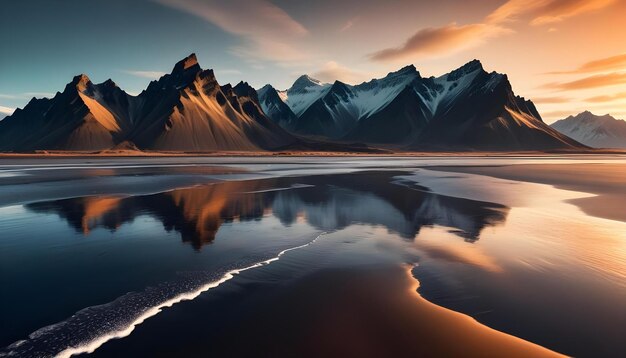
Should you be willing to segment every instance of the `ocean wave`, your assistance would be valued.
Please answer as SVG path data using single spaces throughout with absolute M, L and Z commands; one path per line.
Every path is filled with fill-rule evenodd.
M 125 337 L 131 334 L 135 328 L 147 319 L 180 302 L 192 300 L 205 292 L 230 280 L 241 272 L 268 265 L 275 261 L 288 252 L 306 247 L 312 244 L 326 233 L 322 232 L 312 240 L 304 244 L 283 250 L 274 256 L 256 261 L 251 258 L 234 263 L 218 272 L 207 273 L 201 272 L 186 276 L 183 281 L 165 283 L 139 292 L 130 292 L 108 303 L 83 309 L 64 321 L 40 329 L 30 334 L 28 339 L 17 341 L 0 351 L 0 357 L 57 357 L 64 358 L 83 353 L 91 353 L 108 341 Z

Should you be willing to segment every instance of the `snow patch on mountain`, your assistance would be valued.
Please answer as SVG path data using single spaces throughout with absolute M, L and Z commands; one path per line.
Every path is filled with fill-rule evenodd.
M 585 111 L 575 116 L 571 116 L 553 123 L 551 127 L 564 134 L 588 146 L 599 148 L 626 148 L 626 121 L 620 119 L 616 119 L 608 114 L 601 116 L 595 115 L 589 111 Z

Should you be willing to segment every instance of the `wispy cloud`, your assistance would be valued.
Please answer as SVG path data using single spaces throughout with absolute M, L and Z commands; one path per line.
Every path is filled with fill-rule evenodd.
M 585 63 L 573 70 L 549 72 L 548 74 L 566 74 L 587 73 L 604 71 L 613 70 L 617 70 L 626 69 L 626 54 L 621 54 L 617 55 L 590 61 Z
M 550 24 L 563 21 L 568 18 L 582 14 L 602 9 L 616 2 L 616 0 L 555 0 L 551 1 L 543 1 L 547 4 L 540 6 L 531 23 L 531 25 L 539 25 Z
M 230 53 L 246 60 L 252 59 L 256 60 L 275 61 L 279 63 L 288 63 L 300 61 L 306 58 L 306 54 L 289 43 L 277 41 L 270 38 L 257 37 L 252 41 L 248 41 L 246 44 L 238 46 L 234 46 L 230 48 Z
M 596 96 L 585 99 L 586 102 L 597 103 L 611 102 L 623 99 L 626 99 L 626 92 L 622 92 L 616 94 L 610 95 L 606 95 Z
M 23 96 L 8 94 L 0 94 L 0 98 L 5 99 L 19 99 L 23 98 Z
M 341 27 L 340 32 L 344 32 L 347 31 L 353 27 L 354 25 L 359 19 L 360 18 L 356 17 L 349 20 Z
M 157 79 L 166 74 L 164 73 L 166 72 L 156 71 L 133 70 L 121 70 L 121 72 L 137 77 L 152 79 Z
M 358 83 L 363 81 L 364 79 L 369 78 L 369 74 L 351 69 L 338 63 L 334 61 L 329 61 L 318 71 L 313 73 L 313 77 L 320 80 L 324 82 L 333 82 L 336 80 L 352 84 Z
M 552 120 L 558 119 L 562 119 L 568 116 L 577 114 L 581 112 L 581 110 L 557 110 L 559 111 L 543 112 L 541 117 Z
M 0 106 L 0 115 L 11 115 L 15 110 L 15 108 L 8 107 L 4 106 Z
M 423 57 L 433 57 L 452 54 L 481 44 L 488 39 L 511 31 L 501 27 L 488 24 L 473 24 L 460 26 L 454 23 L 445 26 L 441 27 L 426 28 L 419 31 L 407 40 L 402 46 L 395 48 L 388 48 L 371 54 L 370 59 L 377 61 L 393 61 L 418 58 Z
M 605 8 L 617 2 L 617 0 L 509 0 L 499 7 L 486 17 L 486 22 L 495 23 L 510 22 L 519 20 L 523 16 L 530 16 L 529 24 L 534 26 L 552 24 L 566 20 L 568 18 Z
M 571 101 L 571 99 L 566 97 L 536 97 L 531 100 L 535 103 L 545 104 L 558 103 L 566 103 Z
M 436 57 L 448 55 L 483 44 L 486 40 L 514 32 L 511 28 L 511 24 L 523 17 L 530 17 L 529 24 L 534 25 L 549 24 L 562 21 L 570 17 L 604 8 L 615 2 L 617 0 L 509 0 L 486 16 L 481 22 L 464 25 L 451 24 L 439 27 L 430 27 L 419 30 L 401 46 L 380 50 L 369 55 L 370 59 L 383 62 L 428 57 Z
M 9 94 L 0 94 L 0 98 L 3 99 L 28 99 L 34 97 L 40 98 L 45 97 L 50 97 L 54 96 L 54 93 L 46 92 L 23 92 L 25 93 Z
M 567 82 L 561 82 L 549 83 L 541 87 L 546 88 L 555 89 L 565 91 L 586 89 L 625 84 L 626 84 L 626 73 L 606 73 L 608 74 L 603 74 L 591 76 L 576 80 Z
M 29 98 L 35 97 L 39 98 L 44 97 L 50 97 L 54 96 L 54 93 L 50 92 L 26 92 L 22 94 Z
M 201 18 L 219 27 L 225 31 L 240 36 L 244 42 L 243 46 L 238 46 L 232 49 L 232 53 L 239 56 L 284 61 L 301 59 L 302 54 L 294 48 L 291 40 L 308 34 L 308 30 L 279 7 L 266 0 L 232 0 L 228 1 L 218 0 L 152 0 L 154 1 Z
M 222 69 L 220 70 L 215 70 L 216 73 L 228 75 L 234 75 L 241 74 L 243 73 L 239 70 L 235 69 Z

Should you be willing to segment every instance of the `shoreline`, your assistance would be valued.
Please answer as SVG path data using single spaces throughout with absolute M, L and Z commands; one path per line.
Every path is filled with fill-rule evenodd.
M 547 164 L 520 164 L 485 166 L 431 166 L 427 169 L 445 172 L 485 175 L 501 179 L 536 183 L 550 185 L 560 189 L 588 193 L 596 196 L 569 200 L 568 202 L 578 207 L 584 212 L 589 215 L 606 219 L 626 222 L 626 213 L 623 209 L 623 204 L 626 200 L 626 164 L 589 163 L 571 164 Z
M 519 357 L 564 357 L 559 353 L 518 337 L 491 328 L 462 313 L 453 311 L 426 300 L 418 293 L 419 281 L 412 274 L 413 264 L 387 263 L 358 268 L 350 267 L 315 270 L 286 284 L 269 284 L 262 277 L 281 271 L 282 267 L 269 265 L 252 272 L 239 274 L 237 278 L 224 284 L 211 293 L 164 311 L 158 316 L 137 327 L 136 332 L 122 340 L 111 340 L 91 354 L 97 356 L 110 356 L 123 353 L 132 355 L 142 353 L 157 356 L 188 356 L 209 355 L 241 357 L 262 352 L 264 356 L 282 357 L 357 356 L 364 357 L 397 356 L 401 354 L 417 356 L 458 356 L 473 357 L 496 356 Z M 147 346 L 147 342 L 161 335 L 166 335 L 155 345 Z M 242 336 L 250 337 L 246 345 L 236 344 Z M 230 318 L 227 324 L 212 323 L 212 319 L 223 323 L 222 316 Z M 205 321 L 200 317 L 212 317 Z
M 105 151 L 46 151 L 26 153 L 20 153 L 0 152 L 0 159 L 7 158 L 13 159 L 18 158 L 117 158 L 125 157 L 130 158 L 188 157 L 408 157 L 446 157 L 450 156 L 467 157 L 509 157 L 540 156 L 586 156 L 609 155 L 626 155 L 626 150 L 612 149 L 596 149 L 594 150 L 530 151 L 443 151 L 395 152 L 391 151 L 385 152 L 313 151 L 257 151 L 253 152 L 247 151 L 192 152 L 124 151 L 117 152 Z

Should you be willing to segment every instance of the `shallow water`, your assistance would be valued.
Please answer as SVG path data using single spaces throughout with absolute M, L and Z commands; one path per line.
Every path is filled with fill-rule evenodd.
M 153 160 L 105 163 L 60 163 L 34 168 L 8 163 L 0 166 L 13 175 L 0 176 L 0 232 L 0 284 L 3 288 L 1 346 L 8 346 L 1 353 L 15 352 L 27 356 L 53 355 L 74 346 L 77 352 L 95 350 L 96 354 L 119 354 L 142 337 L 142 330 L 158 332 L 159 321 L 176 310 L 178 302 L 210 296 L 221 281 L 253 280 L 256 267 L 265 266 L 279 278 L 287 271 L 296 276 L 333 267 L 350 268 L 373 266 L 382 262 L 417 265 L 413 272 L 421 284 L 420 294 L 432 302 L 472 316 L 489 326 L 566 354 L 581 356 L 617 356 L 625 350 L 623 329 L 626 325 L 626 223 L 587 216 L 566 200 L 590 195 L 561 190 L 546 185 L 517 182 L 481 176 L 435 172 L 418 167 L 440 164 L 441 159 L 311 159 L 249 160 L 242 158 L 216 158 L 210 165 L 199 160 L 164 167 Z M 455 158 L 446 163 L 562 162 L 561 159 L 531 158 Z M 187 344 L 184 337 L 172 338 L 170 344 Z M 230 274 L 250 267 L 241 278 Z M 109 338 L 130 336 L 106 343 Z M 602 158 L 612 163 L 621 159 Z M 190 320 L 191 328 L 201 324 Z

